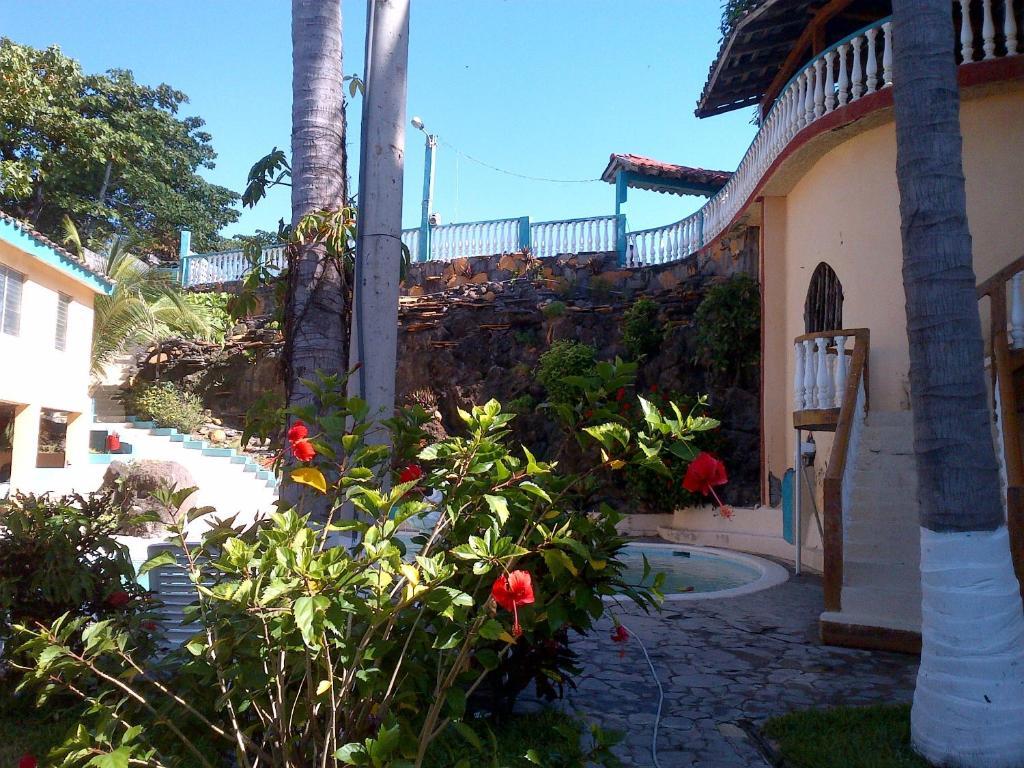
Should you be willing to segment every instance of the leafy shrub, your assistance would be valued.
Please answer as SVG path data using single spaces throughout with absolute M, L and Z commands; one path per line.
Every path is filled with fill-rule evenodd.
M 132 414 L 145 420 L 153 421 L 160 427 L 172 428 L 187 434 L 199 427 L 205 420 L 203 404 L 197 395 L 185 391 L 170 382 L 155 382 L 157 383 L 136 385 L 124 398 L 126 407 Z
M 225 292 L 188 292 L 183 294 L 185 303 L 199 310 L 208 320 L 212 333 L 212 339 L 218 343 L 223 342 L 227 333 L 235 324 L 228 310 L 228 305 L 232 295 Z
M 565 302 L 558 300 L 554 300 L 545 305 L 544 306 L 541 311 L 545 318 L 552 319 L 560 317 L 564 315 L 567 309 Z
M 758 362 L 760 353 L 760 301 L 758 285 L 755 279 L 740 273 L 727 281 L 711 288 L 699 306 L 695 315 L 697 353 L 694 361 L 705 366 L 718 373 L 738 379 L 743 371 Z
M 505 410 L 511 413 L 518 414 L 525 414 L 533 411 L 537 404 L 534 398 L 528 392 L 507 402 Z
M 126 512 L 126 497 L 120 489 L 108 489 L 84 496 L 78 495 L 59 498 L 22 494 L 0 501 L 0 640 L 9 635 L 11 624 L 50 625 L 62 615 L 93 618 L 124 614 L 128 609 L 143 605 L 144 592 L 137 586 L 128 549 L 113 537 L 125 526 L 143 522 L 141 518 Z M 6 654 L 14 650 L 6 643 Z
M 660 308 L 656 302 L 647 298 L 640 298 L 632 304 L 624 314 L 621 323 L 622 342 L 633 360 L 638 360 L 657 353 L 661 347 L 665 336 L 665 328 L 659 316 Z
M 553 343 L 549 349 L 540 356 L 536 374 L 538 380 L 545 388 L 552 403 L 567 403 L 578 393 L 579 387 L 566 382 L 566 377 L 577 376 L 585 376 L 593 370 L 596 356 L 594 348 L 582 343 L 570 340 L 560 340 Z
M 586 490 L 591 477 L 637 462 L 654 465 L 667 453 L 681 452 L 707 424 L 640 402 L 644 425 L 635 432 L 616 420 L 584 427 L 580 433 L 600 450 L 602 459 L 580 474 L 569 474 L 508 443 L 510 416 L 494 400 L 463 414 L 465 434 L 433 442 L 418 452 L 419 467 L 403 469 L 404 482 L 385 487 L 386 447 L 367 443 L 366 403 L 344 397 L 345 383 L 338 377 L 325 377 L 313 387 L 314 403 L 288 411 L 309 426 L 290 430 L 292 452 L 308 460 L 286 468 L 286 483 L 296 483 L 330 503 L 330 524 L 312 527 L 300 509 L 283 509 L 245 530 L 215 521 L 199 546 L 185 542 L 184 519 L 171 528 L 189 557 L 185 567 L 195 588 L 195 605 L 185 616 L 197 633 L 157 667 L 136 660 L 133 639 L 118 625 L 81 619 L 21 631 L 35 662 L 33 681 L 46 695 L 102 673 L 100 694 L 91 697 L 77 728 L 59 756 L 65 766 L 83 766 L 100 752 L 153 765 L 262 765 L 285 768 L 314 765 L 423 768 L 430 745 L 450 725 L 473 745 L 466 722 L 481 684 L 519 647 L 541 647 L 563 632 L 587 630 L 605 612 L 604 596 L 651 606 L 658 592 L 629 583 L 620 553 L 626 542 L 615 530 L 621 516 L 606 506 L 588 507 Z M 430 525 L 409 544 L 396 535 L 400 525 L 415 518 Z M 433 521 L 423 497 L 435 490 L 444 499 Z M 182 568 L 168 552 L 142 567 Z M 89 634 L 84 649 L 74 653 L 67 638 L 77 632 Z M 352 546 L 331 546 L 329 539 L 353 534 Z M 344 446 L 346 458 L 339 468 L 334 445 Z M 174 493 L 168 501 L 183 503 L 185 494 Z

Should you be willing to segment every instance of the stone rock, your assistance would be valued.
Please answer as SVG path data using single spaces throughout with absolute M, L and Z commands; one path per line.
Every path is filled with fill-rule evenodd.
M 223 443 L 226 441 L 227 437 L 225 430 L 221 429 L 215 429 L 210 432 L 210 440 L 215 443 Z
M 127 462 L 113 461 L 107 468 L 100 489 L 114 487 L 119 480 L 130 493 L 130 503 L 135 510 L 142 513 L 156 513 L 160 519 L 159 523 L 146 524 L 140 529 L 122 531 L 129 535 L 148 535 L 154 533 L 162 526 L 172 521 L 172 510 L 163 505 L 152 496 L 155 491 L 165 487 L 178 490 L 193 487 L 195 482 L 189 470 L 177 462 L 146 459 Z

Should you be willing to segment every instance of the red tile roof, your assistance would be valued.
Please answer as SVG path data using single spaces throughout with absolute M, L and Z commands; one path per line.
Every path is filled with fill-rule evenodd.
M 651 185 L 644 185 L 645 188 L 657 188 L 657 179 L 662 179 L 692 183 L 696 186 L 707 186 L 716 191 L 725 185 L 731 176 L 731 172 L 684 166 L 665 162 L 642 156 L 628 154 L 612 154 L 606 168 L 601 177 L 605 182 L 614 183 L 618 171 L 632 172 L 651 178 Z M 665 188 L 656 190 L 678 194 L 686 194 L 679 189 Z

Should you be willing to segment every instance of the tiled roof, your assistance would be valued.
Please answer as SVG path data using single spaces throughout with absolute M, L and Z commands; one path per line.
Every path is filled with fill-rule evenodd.
M 0 210 L 0 223 L 5 223 L 18 230 L 39 245 L 53 252 L 63 259 L 69 260 L 102 283 L 109 285 L 109 278 L 101 272 L 96 270 L 86 259 L 78 256 L 67 249 L 57 244 L 35 229 L 31 225 Z
M 731 176 L 731 172 L 684 166 L 665 162 L 642 156 L 628 154 L 612 154 L 608 164 L 601 177 L 605 182 L 614 183 L 617 172 L 622 171 L 635 173 L 651 178 L 651 184 L 642 185 L 646 188 L 657 188 L 657 179 L 662 179 L 693 184 L 698 187 L 708 187 L 717 190 L 724 186 Z M 687 194 L 679 189 L 665 188 L 657 190 L 679 194 Z

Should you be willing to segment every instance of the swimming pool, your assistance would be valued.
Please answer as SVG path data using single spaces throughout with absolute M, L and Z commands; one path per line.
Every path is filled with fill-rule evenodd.
M 627 566 L 627 580 L 641 584 L 644 569 L 643 562 L 645 556 L 652 572 L 645 584 L 652 584 L 655 573 L 661 572 L 667 574 L 661 588 L 667 600 L 689 600 L 735 596 L 753 592 L 783 583 L 789 576 L 785 568 L 762 558 L 725 550 L 663 543 L 634 542 L 627 545 L 620 557 Z

